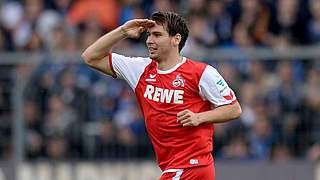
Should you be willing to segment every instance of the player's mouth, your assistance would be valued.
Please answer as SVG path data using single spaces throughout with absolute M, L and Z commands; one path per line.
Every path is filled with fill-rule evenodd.
M 155 53 L 155 52 L 157 49 L 158 48 L 148 47 L 149 53 L 151 54 Z

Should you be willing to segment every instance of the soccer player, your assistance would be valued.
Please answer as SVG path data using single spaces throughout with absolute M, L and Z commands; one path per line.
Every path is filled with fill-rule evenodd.
M 180 55 L 181 50 L 186 42 L 189 30 L 184 19 L 178 14 L 171 12 L 156 12 L 151 15 L 151 19 L 135 19 L 129 21 L 100 38 L 85 50 L 82 55 L 83 60 L 91 67 L 116 78 L 124 79 L 134 91 L 146 123 L 146 127 L 154 147 L 159 167 L 163 171 L 160 180 L 167 180 L 171 179 L 214 180 L 215 176 L 215 170 L 212 156 L 214 124 L 229 121 L 240 117 L 241 108 L 232 89 L 228 85 L 216 69 L 209 65 L 193 61 Z M 140 57 L 132 58 L 110 52 L 112 47 L 123 38 L 138 38 L 146 29 L 148 36 L 146 42 L 149 52 L 149 57 Z

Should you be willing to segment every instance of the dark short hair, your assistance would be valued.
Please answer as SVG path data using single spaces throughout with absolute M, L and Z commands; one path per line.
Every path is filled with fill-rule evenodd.
M 154 12 L 151 16 L 151 20 L 155 21 L 156 23 L 161 24 L 165 27 L 170 36 L 175 36 L 176 34 L 180 34 L 181 36 L 181 40 L 179 44 L 179 52 L 180 52 L 182 48 L 183 48 L 188 37 L 189 31 L 186 21 L 183 17 L 176 13 L 172 12 L 165 12 L 157 11 L 159 12 Z

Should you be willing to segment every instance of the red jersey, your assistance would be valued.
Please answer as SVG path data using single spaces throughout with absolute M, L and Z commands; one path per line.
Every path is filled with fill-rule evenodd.
M 212 109 L 212 104 L 217 106 L 236 102 L 236 98 L 233 92 L 218 72 L 213 67 L 203 63 L 198 63 L 186 58 L 170 70 L 164 71 L 157 69 L 157 62 L 150 59 L 141 57 L 131 58 L 113 53 L 109 55 L 109 62 L 114 73 L 114 77 L 119 77 L 126 80 L 134 91 L 146 123 L 146 127 L 156 153 L 158 163 L 162 171 L 173 169 L 183 169 L 191 167 L 207 165 L 213 162 L 213 158 L 211 154 L 213 147 L 213 139 L 214 125 L 204 123 L 196 127 L 183 127 L 181 123 L 177 123 L 177 113 L 187 109 L 195 113 L 207 111 Z

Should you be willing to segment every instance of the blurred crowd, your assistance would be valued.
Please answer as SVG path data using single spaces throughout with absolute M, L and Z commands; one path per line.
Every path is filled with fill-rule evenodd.
M 161 10 L 178 12 L 187 18 L 190 31 L 189 38 L 182 52 L 187 57 L 206 48 L 223 47 L 267 47 L 284 48 L 294 45 L 308 45 L 320 43 L 320 0 L 140 0 L 0 0 L 0 52 L 17 52 L 21 51 L 54 53 L 60 51 L 77 52 L 82 51 L 102 35 L 133 18 L 148 18 L 153 11 Z M 36 69 L 24 93 L 24 137 L 26 158 L 32 160 L 46 158 L 52 159 L 153 158 L 154 153 L 144 125 L 144 121 L 132 90 L 124 81 L 112 79 L 87 67 L 85 64 L 64 59 L 63 63 L 48 55 Z M 207 57 L 202 60 L 216 67 L 229 84 L 235 91 L 243 110 L 241 118 L 228 123 L 215 125 L 214 148 L 215 159 L 232 160 L 262 160 L 285 161 L 304 159 L 315 162 L 320 159 L 320 68 L 320 61 L 303 59 L 292 60 L 282 59 L 272 59 L 265 61 L 257 59 L 217 60 Z M 12 136 L 12 122 L 11 89 L 14 82 L 13 71 L 21 67 L 14 65 L 0 65 L 0 158 L 5 159 L 11 157 L 13 151 Z M 127 39 L 118 44 L 113 50 L 129 52 L 136 50 L 145 50 L 145 34 L 138 40 Z

